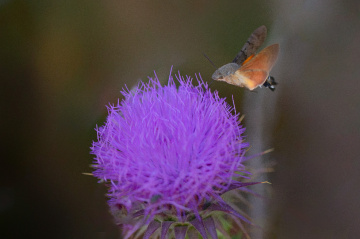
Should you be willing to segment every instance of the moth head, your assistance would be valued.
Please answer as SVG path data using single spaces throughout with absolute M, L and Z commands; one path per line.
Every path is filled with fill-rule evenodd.
M 214 80 L 222 80 L 226 77 L 234 74 L 236 70 L 238 70 L 240 66 L 238 64 L 234 63 L 229 63 L 219 68 L 213 73 L 212 78 Z

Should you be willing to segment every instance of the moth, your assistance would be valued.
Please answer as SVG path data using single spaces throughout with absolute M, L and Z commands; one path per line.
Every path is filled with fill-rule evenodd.
M 278 57 L 280 48 L 278 44 L 274 44 L 267 47 L 262 50 L 257 54 L 255 54 L 256 52 L 265 40 L 267 34 L 267 30 L 265 26 L 261 26 L 252 33 L 243 47 L 231 63 L 229 63 L 217 69 L 212 76 L 212 80 L 223 81 L 241 87 L 245 87 L 252 91 L 259 86 L 267 87 L 274 92 L 276 83 L 275 80 L 269 73 L 275 64 Z

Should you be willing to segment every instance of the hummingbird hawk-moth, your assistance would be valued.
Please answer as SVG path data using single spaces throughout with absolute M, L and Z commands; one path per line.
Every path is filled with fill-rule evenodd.
M 274 92 L 276 83 L 274 78 L 268 74 L 274 65 L 278 57 L 279 51 L 279 44 L 274 44 L 265 48 L 257 54 L 255 54 L 258 49 L 264 42 L 267 34 L 267 30 L 265 26 L 261 26 L 252 33 L 240 52 L 237 55 L 232 62 L 225 65 L 217 69 L 212 76 L 212 80 L 223 81 L 241 87 L 245 87 L 252 90 L 259 86 L 266 86 Z

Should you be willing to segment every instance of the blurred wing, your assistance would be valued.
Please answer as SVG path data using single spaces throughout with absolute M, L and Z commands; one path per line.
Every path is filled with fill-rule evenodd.
M 242 71 L 246 71 L 257 70 L 266 71 L 268 75 L 270 71 L 276 62 L 279 52 L 279 44 L 274 44 L 265 48 L 256 55 L 249 60 L 244 64 L 243 64 L 239 70 Z
M 234 59 L 232 63 L 237 63 L 238 65 L 242 65 L 245 60 L 250 56 L 256 53 L 256 52 L 263 43 L 264 42 L 267 35 L 267 29 L 265 26 L 261 26 L 255 30 L 254 31 L 250 36 L 245 44 L 241 50 Z
M 254 70 L 242 71 L 239 69 L 236 73 L 237 76 L 238 74 L 238 78 L 241 79 L 242 84 L 250 90 L 252 90 L 259 86 L 260 86 L 265 82 L 268 77 L 268 72 L 261 70 Z

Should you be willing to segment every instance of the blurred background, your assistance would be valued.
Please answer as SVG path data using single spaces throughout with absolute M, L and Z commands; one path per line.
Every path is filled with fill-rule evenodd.
M 275 92 L 265 89 L 257 89 L 255 93 L 220 82 L 213 82 L 211 88 L 230 101 L 233 94 L 237 109 L 246 115 L 244 123 L 247 128 L 248 141 L 253 146 L 249 155 L 275 147 L 274 152 L 253 160 L 257 165 L 271 165 L 275 172 L 263 176 L 273 184 L 265 186 L 264 192 L 269 199 L 264 203 L 254 201 L 254 218 L 264 229 L 253 233 L 253 238 L 360 238 L 360 162 L 359 158 L 360 136 L 360 80 L 360 1 L 308 0 L 180 1 L 95 1 L 91 0 L 53 1 L 0 0 L 0 11 L 1 146 L 0 189 L 0 238 L 119 238 L 119 232 L 113 222 L 106 203 L 105 187 L 94 178 L 81 173 L 91 171 L 92 156 L 89 152 L 92 141 L 96 139 L 95 126 L 105 121 L 107 104 L 121 98 L 119 91 L 126 85 L 130 88 L 155 73 L 166 83 L 171 66 L 173 71 L 192 76 L 199 72 L 204 80 L 210 82 L 214 69 L 201 53 L 206 53 L 217 66 L 230 62 L 241 48 L 253 30 L 262 25 L 268 26 L 268 37 L 265 45 L 281 43 L 281 55 L 272 72 L 279 84 Z

